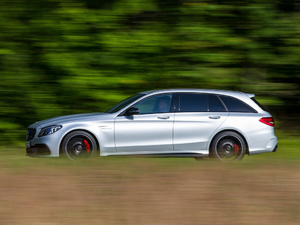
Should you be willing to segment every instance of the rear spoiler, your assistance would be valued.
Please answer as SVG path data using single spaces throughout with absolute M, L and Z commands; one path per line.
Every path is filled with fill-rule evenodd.
M 249 93 L 245 94 L 250 98 L 256 97 L 255 96 L 255 94 L 247 94 Z

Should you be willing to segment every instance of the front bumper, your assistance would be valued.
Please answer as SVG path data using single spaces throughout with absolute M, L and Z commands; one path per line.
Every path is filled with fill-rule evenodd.
M 27 156 L 38 157 L 59 157 L 59 150 L 60 138 L 61 138 L 59 134 L 53 133 L 55 134 L 45 136 L 43 137 L 37 137 L 37 134 L 32 140 L 28 141 L 26 141 L 26 150 Z
M 51 155 L 51 153 L 48 147 L 46 146 L 48 145 L 41 144 L 37 144 L 37 145 L 26 147 L 26 152 L 27 154 L 25 155 L 30 156 L 46 156 Z
M 39 136 L 39 132 L 40 133 L 42 128 L 41 126 L 37 126 L 37 124 L 30 125 L 27 131 L 26 142 L 26 148 L 27 156 L 38 157 L 59 157 L 59 153 L 60 145 L 62 138 L 64 134 L 64 128 L 63 128 L 56 132 L 52 134 L 43 136 Z

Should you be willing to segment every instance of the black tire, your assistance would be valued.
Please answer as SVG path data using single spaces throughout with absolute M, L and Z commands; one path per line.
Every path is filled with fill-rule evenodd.
M 231 131 L 227 131 L 219 133 L 215 136 L 211 144 L 210 153 L 211 158 L 216 158 L 224 162 L 230 162 L 242 160 L 244 157 L 246 152 L 247 146 L 242 136 L 235 132 Z
M 63 155 L 67 156 L 70 159 L 74 161 L 80 161 L 92 158 L 92 157 L 96 156 L 97 152 L 97 144 L 93 136 L 88 133 L 84 131 L 74 131 L 65 136 L 61 144 L 60 151 Z

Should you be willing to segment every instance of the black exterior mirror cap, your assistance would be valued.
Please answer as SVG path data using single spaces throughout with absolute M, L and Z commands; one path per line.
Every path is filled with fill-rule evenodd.
M 132 107 L 130 108 L 126 111 L 127 116 L 128 115 L 132 115 L 139 114 L 139 109 L 135 107 Z

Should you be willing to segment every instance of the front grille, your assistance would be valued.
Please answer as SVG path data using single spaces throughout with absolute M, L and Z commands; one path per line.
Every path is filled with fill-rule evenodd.
M 36 132 L 36 129 L 28 128 L 27 132 L 27 136 L 26 140 L 29 141 L 33 139 Z

